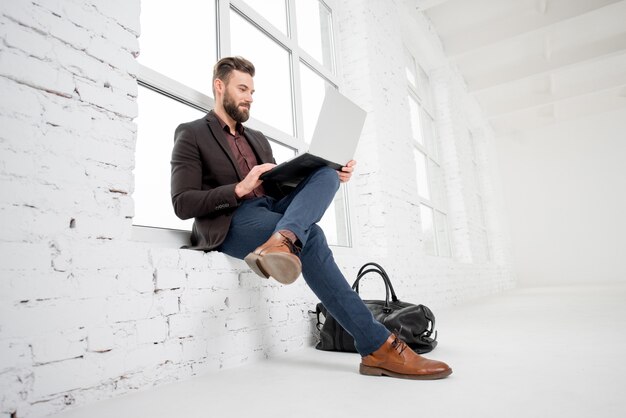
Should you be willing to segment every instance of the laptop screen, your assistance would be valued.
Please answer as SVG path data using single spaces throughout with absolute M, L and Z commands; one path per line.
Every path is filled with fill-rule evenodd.
M 312 138 L 309 153 L 333 162 L 343 165 L 353 159 L 366 117 L 366 112 L 332 87 L 327 87 L 325 97 Z

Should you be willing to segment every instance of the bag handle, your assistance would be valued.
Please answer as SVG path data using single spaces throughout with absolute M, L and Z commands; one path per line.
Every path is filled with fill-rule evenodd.
M 359 292 L 359 283 L 362 277 L 369 273 L 378 273 L 382 277 L 385 284 L 385 309 L 387 309 L 389 305 L 390 289 L 389 290 L 388 279 L 381 272 L 375 269 L 368 269 L 360 273 L 357 278 L 352 287 L 358 294 Z
M 352 286 L 353 289 L 359 294 L 359 284 L 362 277 L 369 273 L 378 273 L 382 278 L 385 283 L 386 298 L 385 299 L 385 307 L 388 308 L 389 302 L 390 292 L 393 303 L 398 301 L 398 300 L 390 280 L 387 274 L 383 268 L 379 265 L 375 263 L 367 263 L 362 266 L 358 273 L 357 278 Z M 376 268 L 365 269 L 369 266 L 373 266 Z
M 322 326 L 325 324 L 320 321 L 320 315 L 322 314 L 322 310 L 319 303 L 316 306 L 316 310 L 314 311 L 309 311 L 310 314 L 315 314 L 317 319 L 317 321 L 316 326 L 317 330 L 321 332 Z

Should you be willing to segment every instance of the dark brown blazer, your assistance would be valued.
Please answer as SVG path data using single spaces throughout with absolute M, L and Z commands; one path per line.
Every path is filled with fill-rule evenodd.
M 212 110 L 203 118 L 179 125 L 176 130 L 171 162 L 171 196 L 175 214 L 182 219 L 195 218 L 192 230 L 190 248 L 207 251 L 215 249 L 223 242 L 227 234 L 233 213 L 240 203 L 235 194 L 235 185 L 244 178 L 241 173 L 227 141 L 226 135 Z M 244 134 L 256 155 L 259 164 L 266 163 L 275 163 L 269 141 L 261 132 L 245 127 Z M 276 184 L 265 182 L 264 189 L 268 195 L 279 198 L 285 195 Z

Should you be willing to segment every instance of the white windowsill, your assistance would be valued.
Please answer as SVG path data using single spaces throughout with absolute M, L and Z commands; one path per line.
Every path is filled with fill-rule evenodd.
M 132 226 L 131 239 L 134 241 L 154 244 L 158 246 L 178 248 L 186 245 L 190 245 L 190 231 L 178 230 L 144 226 L 134 225 Z
M 144 226 L 132 225 L 131 240 L 138 242 L 154 244 L 155 246 L 173 248 L 179 248 L 183 246 L 190 245 L 190 231 L 178 230 Z M 329 245 L 335 255 L 347 255 L 351 253 L 352 247 Z

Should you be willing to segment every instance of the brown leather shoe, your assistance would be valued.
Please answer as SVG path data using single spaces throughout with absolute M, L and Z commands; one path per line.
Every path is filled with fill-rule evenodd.
M 403 341 L 398 338 L 394 333 L 387 340 L 378 350 L 371 354 L 362 358 L 360 366 L 360 373 L 365 375 L 382 376 L 387 376 L 410 379 L 427 380 L 440 379 L 449 376 L 452 372 L 451 368 L 446 364 L 442 362 L 427 359 L 417 354 Z
M 294 245 L 290 239 L 276 231 L 264 244 L 260 246 L 253 252 L 247 255 L 244 260 L 253 271 L 260 276 L 267 278 L 272 277 L 282 284 L 291 284 L 297 279 L 301 272 L 302 268 L 300 260 L 297 255 L 299 249 Z

